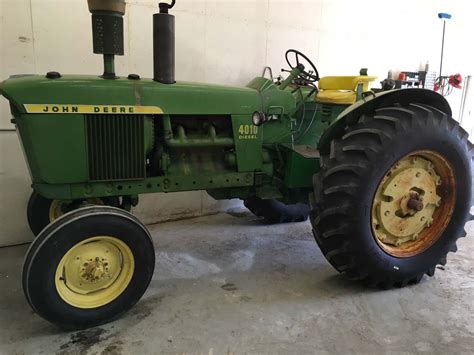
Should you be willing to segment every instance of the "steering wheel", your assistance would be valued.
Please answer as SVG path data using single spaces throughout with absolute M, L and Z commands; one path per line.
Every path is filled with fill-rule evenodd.
M 308 57 L 299 51 L 293 49 L 289 49 L 285 55 L 286 60 L 291 69 L 295 69 L 297 67 L 301 64 L 306 68 L 310 68 L 310 71 L 304 70 L 299 74 L 300 78 L 308 82 L 313 83 L 320 80 L 318 71 L 316 67 Z M 293 65 L 290 59 L 290 54 L 293 55 L 296 60 L 296 65 Z M 307 66 L 304 64 L 310 64 Z

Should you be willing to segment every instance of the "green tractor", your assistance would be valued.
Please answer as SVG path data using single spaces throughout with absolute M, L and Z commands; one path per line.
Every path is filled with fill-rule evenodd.
M 205 190 L 215 199 L 241 198 L 252 213 L 271 223 L 302 221 L 310 218 L 316 242 L 331 265 L 350 278 L 374 287 L 401 287 L 419 282 L 424 274 L 433 275 L 437 264 L 445 265 L 448 252 L 456 250 L 456 240 L 465 235 L 464 224 L 470 219 L 471 181 L 471 145 L 466 134 L 454 120 L 448 102 L 435 92 L 419 89 L 395 90 L 375 93 L 367 87 L 373 79 L 364 71 L 353 77 L 320 77 L 314 64 L 300 52 L 291 49 L 285 54 L 289 66 L 285 80 L 262 76 L 255 78 L 244 88 L 174 81 L 174 18 L 168 11 L 175 4 L 159 3 L 159 13 L 153 15 L 154 45 L 154 79 L 145 79 L 136 74 L 118 78 L 114 69 L 114 55 L 123 55 L 123 30 L 124 0 L 88 0 L 92 21 L 94 52 L 104 56 L 104 73 L 100 76 L 63 75 L 52 71 L 44 75 L 16 75 L 0 84 L 0 93 L 8 99 L 31 175 L 33 191 L 28 208 L 28 221 L 36 237 L 26 255 L 23 274 L 24 293 L 33 310 L 52 323 L 71 329 L 86 328 L 110 321 L 129 309 L 142 297 L 154 273 L 155 254 L 152 241 L 146 227 L 128 211 L 138 203 L 139 194 L 149 193 Z

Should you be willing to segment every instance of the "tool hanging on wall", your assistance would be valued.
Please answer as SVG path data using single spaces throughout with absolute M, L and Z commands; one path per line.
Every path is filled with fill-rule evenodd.
M 439 91 L 443 96 L 447 96 L 451 94 L 454 88 L 458 89 L 462 88 L 461 84 L 462 84 L 463 79 L 461 74 L 458 73 L 453 75 L 447 76 L 442 76 L 438 77 L 434 87 L 434 91 Z
M 442 40 L 441 47 L 441 51 L 440 64 L 439 75 L 435 81 L 434 90 L 440 92 L 444 96 L 449 95 L 452 91 L 453 87 L 450 83 L 451 80 L 447 76 L 443 76 L 442 73 L 443 66 L 444 52 L 445 35 L 446 29 L 446 21 L 452 18 L 452 15 L 447 13 L 438 13 L 438 18 L 440 18 L 443 22 Z M 461 76 L 458 73 L 457 75 Z

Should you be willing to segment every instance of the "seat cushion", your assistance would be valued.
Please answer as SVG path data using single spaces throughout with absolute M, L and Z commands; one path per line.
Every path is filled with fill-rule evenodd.
M 356 91 L 358 84 L 363 84 L 363 91 L 368 91 L 369 87 L 369 83 L 374 81 L 378 78 L 374 76 L 327 76 L 320 79 L 319 84 L 319 89 L 324 90 L 351 90 Z
M 316 101 L 321 103 L 342 104 L 346 104 L 350 105 L 356 102 L 356 92 L 352 91 L 330 90 L 320 90 L 316 97 Z

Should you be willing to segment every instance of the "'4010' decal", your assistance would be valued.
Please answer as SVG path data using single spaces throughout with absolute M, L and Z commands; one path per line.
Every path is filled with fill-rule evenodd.
M 258 129 L 260 127 L 253 125 L 240 125 L 238 131 L 239 135 L 238 138 L 239 140 L 250 139 L 257 139 Z

